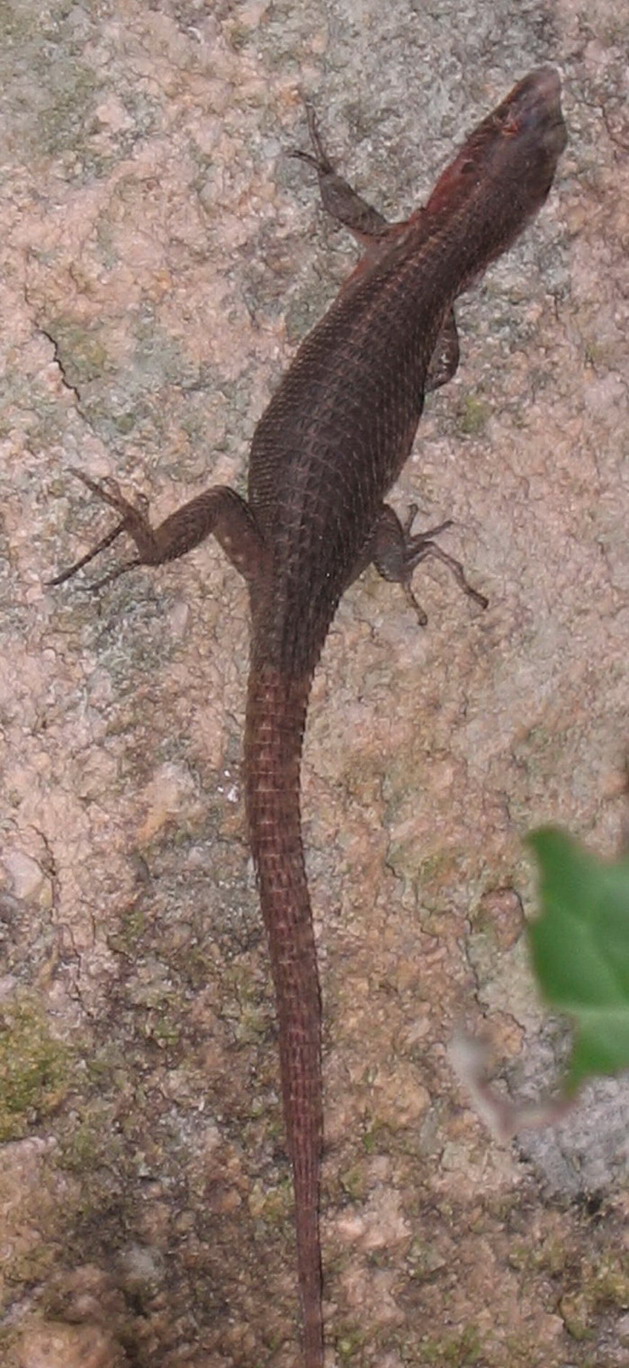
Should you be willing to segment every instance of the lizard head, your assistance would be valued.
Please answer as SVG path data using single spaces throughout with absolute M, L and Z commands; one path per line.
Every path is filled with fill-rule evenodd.
M 552 66 L 543 66 L 529 73 L 509 94 L 470 134 L 454 159 L 440 177 L 426 207 L 426 214 L 438 221 L 444 215 L 451 219 L 459 212 L 492 220 L 497 254 L 505 249 L 544 202 L 553 180 L 559 157 L 566 146 L 567 134 L 560 103 L 560 77 Z M 475 215 L 475 200 L 479 210 Z

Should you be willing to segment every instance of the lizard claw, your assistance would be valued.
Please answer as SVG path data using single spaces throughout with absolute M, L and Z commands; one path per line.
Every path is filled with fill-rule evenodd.
M 102 481 L 96 481 L 79 468 L 69 467 L 70 472 L 77 478 L 94 494 L 122 514 L 137 516 L 138 512 L 143 517 L 148 516 L 149 502 L 146 496 L 141 493 L 136 493 L 134 503 L 124 496 L 116 479 L 110 476 L 104 477 Z
M 319 175 L 335 175 L 334 168 L 324 149 L 319 132 L 318 124 L 314 108 L 309 102 L 305 102 L 305 109 L 310 137 L 314 151 L 310 152 L 298 149 L 292 150 L 287 154 L 291 157 L 304 161 L 313 167 Z

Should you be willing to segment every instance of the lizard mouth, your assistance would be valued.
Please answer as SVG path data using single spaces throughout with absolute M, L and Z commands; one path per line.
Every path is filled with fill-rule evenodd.
M 530 73 L 516 86 L 496 113 L 502 124 L 502 133 L 535 138 L 538 146 L 557 158 L 566 146 L 567 134 L 560 103 L 561 83 L 558 71 L 553 66 L 543 66 Z

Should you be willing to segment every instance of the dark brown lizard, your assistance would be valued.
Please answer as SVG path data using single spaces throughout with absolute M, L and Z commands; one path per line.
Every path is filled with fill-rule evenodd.
M 81 473 L 84 483 L 117 510 L 120 519 L 104 541 L 53 582 L 65 580 L 124 530 L 134 539 L 138 555 L 98 583 L 102 584 L 134 565 L 157 565 L 184 555 L 212 532 L 248 583 L 251 607 L 251 652 L 246 717 L 244 770 L 248 827 L 269 946 L 277 1008 L 284 1116 L 293 1171 L 299 1284 L 303 1323 L 305 1368 L 323 1368 L 322 1284 L 319 1229 L 319 1191 L 322 1142 L 321 1011 L 316 955 L 302 847 L 299 794 L 302 743 L 312 677 L 339 600 L 348 586 L 371 561 L 387 579 L 401 582 L 410 598 L 411 573 L 420 561 L 435 555 L 450 565 L 464 589 L 484 605 L 485 600 L 466 583 L 461 567 L 432 540 L 441 528 L 414 535 L 382 501 L 410 453 L 427 390 L 445 382 L 456 370 L 459 352 L 452 303 L 516 238 L 545 200 L 566 141 L 558 74 L 548 65 L 530 73 L 471 134 L 439 180 L 427 204 L 404 223 L 389 225 L 334 173 L 310 120 L 316 155 L 300 153 L 317 168 L 324 206 L 370 245 L 325 317 L 305 339 L 256 428 L 252 443 L 247 503 L 229 487 L 217 486 L 197 496 L 152 530 L 145 501 L 128 502 L 112 480 L 99 484 Z

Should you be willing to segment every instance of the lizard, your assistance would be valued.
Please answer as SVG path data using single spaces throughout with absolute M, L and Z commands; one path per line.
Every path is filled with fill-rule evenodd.
M 427 619 L 410 586 L 417 564 L 433 556 L 449 565 L 463 589 L 483 607 L 488 601 L 467 583 L 462 567 L 434 541 L 449 524 L 413 534 L 414 506 L 403 524 L 384 499 L 410 454 L 427 392 L 452 378 L 460 358 L 453 303 L 516 238 L 545 201 L 567 139 L 557 70 L 547 65 L 531 71 L 469 135 L 438 180 L 426 204 L 403 222 L 390 224 L 336 173 L 323 148 L 312 111 L 308 115 L 314 151 L 294 153 L 315 167 L 324 208 L 353 231 L 367 249 L 326 314 L 303 341 L 255 429 L 250 454 L 247 501 L 229 486 L 211 486 L 152 527 L 145 497 L 126 498 L 115 480 L 96 481 L 80 470 L 75 472 L 93 493 L 117 511 L 117 524 L 95 547 L 51 582 L 63 583 L 125 531 L 135 543 L 135 555 L 90 587 L 99 588 L 134 566 L 156 566 L 179 558 L 213 534 L 248 584 L 251 632 L 244 744 L 244 785 L 247 824 L 269 951 L 276 1006 L 284 1122 L 292 1172 L 304 1368 L 323 1368 L 324 1338 L 319 1204 L 323 1137 L 320 986 L 301 831 L 300 776 L 304 731 L 313 675 L 341 596 L 369 563 L 403 587 L 423 625 Z

